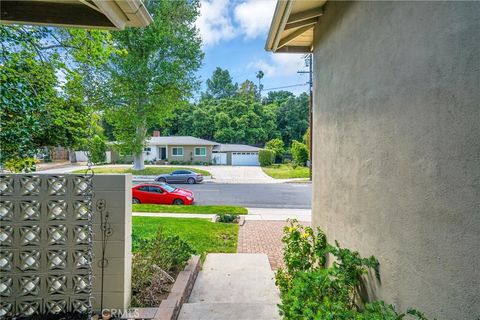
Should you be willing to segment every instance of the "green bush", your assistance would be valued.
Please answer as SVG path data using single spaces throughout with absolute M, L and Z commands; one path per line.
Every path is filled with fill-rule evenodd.
M 291 151 L 293 160 L 294 163 L 298 165 L 305 166 L 308 159 L 309 155 L 308 149 L 306 145 L 302 143 L 295 140 L 292 143 Z
M 20 173 L 24 172 L 26 173 L 34 171 L 36 171 L 36 164 L 38 160 L 34 158 L 26 158 L 22 159 L 18 158 L 13 158 L 5 162 L 4 167 L 9 171 L 13 173 Z
M 265 149 L 271 150 L 274 152 L 275 156 L 275 162 L 277 163 L 281 163 L 283 159 L 283 155 L 285 151 L 284 148 L 284 143 L 282 139 L 277 138 L 269 141 L 265 144 Z
M 288 320 L 307 319 L 322 319 L 383 320 L 399 320 L 409 315 L 422 320 L 426 319 L 421 313 L 415 310 L 410 310 L 403 314 L 399 314 L 392 305 L 387 305 L 382 301 L 377 301 L 365 304 L 365 308 L 361 309 L 357 304 L 359 300 L 358 291 L 363 276 L 373 269 L 377 277 L 379 264 L 375 257 L 363 258 L 357 253 L 341 247 L 337 242 L 333 245 L 328 244 L 325 234 L 319 229 L 314 230 L 309 227 L 304 227 L 295 220 L 289 220 L 289 226 L 284 228 L 284 235 L 282 239 L 284 246 L 283 259 L 286 267 L 278 270 L 276 274 L 276 284 L 280 287 L 281 297 L 280 311 L 284 319 Z M 329 254 L 333 256 L 333 262 L 330 267 L 326 267 L 326 258 Z
M 177 236 L 168 236 L 158 229 L 154 239 L 146 239 L 133 235 L 132 238 L 132 247 L 134 254 L 132 264 L 132 307 L 158 307 L 162 299 L 169 291 L 174 279 L 178 273 L 184 267 L 191 255 L 195 253 L 191 246 Z
M 274 163 L 275 157 L 274 152 L 271 150 L 263 149 L 259 151 L 259 162 L 262 167 L 264 167 L 272 165 Z
M 240 217 L 236 214 L 227 214 L 221 213 L 219 214 L 218 215 L 217 222 L 226 223 L 236 223 L 239 218 Z
M 95 135 L 90 143 L 87 148 L 90 154 L 90 161 L 95 164 L 99 164 L 107 162 L 106 161 L 106 157 L 107 145 L 104 139 L 98 135 Z

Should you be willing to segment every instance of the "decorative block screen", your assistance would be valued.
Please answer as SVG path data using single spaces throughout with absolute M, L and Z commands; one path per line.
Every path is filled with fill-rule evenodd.
M 19 174 L 2 174 L 0 178 L 0 318 L 14 314 L 26 316 L 36 314 L 53 314 L 63 312 L 87 312 L 91 310 L 92 274 L 92 213 L 90 209 L 92 198 L 91 177 L 68 175 Z

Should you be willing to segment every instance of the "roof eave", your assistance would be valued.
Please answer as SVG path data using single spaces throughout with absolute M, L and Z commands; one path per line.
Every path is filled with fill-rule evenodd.
M 279 0 L 276 5 L 270 28 L 265 47 L 265 50 L 275 52 L 277 47 L 280 40 L 280 34 L 279 30 L 283 30 L 286 24 L 287 19 L 291 9 L 292 4 L 292 0 Z

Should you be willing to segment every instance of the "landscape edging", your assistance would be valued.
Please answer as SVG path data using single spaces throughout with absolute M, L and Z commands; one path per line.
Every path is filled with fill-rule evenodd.
M 188 301 L 200 268 L 201 263 L 200 256 L 195 255 L 189 260 L 183 271 L 179 273 L 171 290 L 167 298 L 161 302 L 161 303 L 155 314 L 155 320 L 176 320 L 183 304 Z

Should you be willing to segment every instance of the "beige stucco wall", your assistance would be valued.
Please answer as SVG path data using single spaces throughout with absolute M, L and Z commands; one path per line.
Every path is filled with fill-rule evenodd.
M 328 2 L 316 30 L 314 60 L 314 156 L 313 223 L 326 231 L 330 241 L 339 240 L 342 245 L 359 251 L 363 256 L 374 255 L 380 260 L 381 284 L 371 280 L 368 285 L 370 296 L 382 298 L 404 310 L 408 307 L 417 308 L 438 319 L 476 319 L 480 312 L 480 2 Z
M 170 146 L 169 144 L 168 149 L 168 159 L 171 163 L 171 161 L 198 162 L 204 162 L 211 163 L 212 159 L 212 152 L 213 146 L 191 146 L 186 145 L 180 146 Z M 205 147 L 207 151 L 207 152 L 206 156 L 195 156 L 195 147 Z M 175 147 L 183 147 L 184 149 L 183 156 L 173 156 L 172 149 Z

